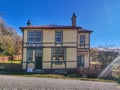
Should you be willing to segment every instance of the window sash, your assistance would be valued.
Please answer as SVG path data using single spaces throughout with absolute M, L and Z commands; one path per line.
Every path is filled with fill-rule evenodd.
M 27 59 L 28 63 L 29 61 L 33 61 L 33 51 L 31 50 L 27 50 Z
M 62 43 L 62 42 L 63 37 L 62 39 L 63 35 L 62 36 L 63 32 L 61 31 L 56 31 L 56 36 L 55 34 L 56 38 L 55 36 L 56 40 L 56 43 Z
M 80 67 L 84 67 L 84 54 L 79 56 L 78 55 L 77 66 Z
M 42 43 L 42 31 L 28 31 L 28 43 Z
M 80 35 L 80 45 L 83 46 L 85 45 L 85 35 Z
M 36 50 L 35 52 L 35 56 L 40 57 L 38 56 L 42 56 L 42 51 L 40 50 Z
M 64 61 L 65 59 L 65 49 L 61 48 L 52 48 L 52 60 L 55 61 Z

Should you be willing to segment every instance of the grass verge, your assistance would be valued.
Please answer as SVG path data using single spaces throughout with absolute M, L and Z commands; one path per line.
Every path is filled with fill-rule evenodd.
M 113 83 L 111 82 L 117 83 L 117 81 L 113 80 L 100 79 L 96 78 L 89 78 L 79 77 L 73 76 L 70 74 L 66 75 L 68 76 L 57 74 L 39 74 L 25 73 L 12 73 L 8 74 L 3 74 L 6 75 L 16 76 L 27 77 L 37 77 L 48 78 L 61 79 L 65 79 L 76 80 L 89 81 L 93 81 L 102 82 L 106 82 Z
M 21 60 L 13 60 L 15 61 L 10 61 L 0 62 L 0 64 L 21 64 Z

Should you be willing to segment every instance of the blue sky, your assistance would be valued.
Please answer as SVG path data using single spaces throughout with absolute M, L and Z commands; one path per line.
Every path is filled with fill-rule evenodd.
M 67 25 L 71 25 L 71 17 L 73 12 L 75 12 L 77 16 L 77 26 L 80 26 L 86 29 L 93 30 L 93 32 L 91 35 L 91 46 L 93 47 L 103 45 L 103 46 L 110 45 L 120 46 L 120 0 L 0 0 L 0 12 L 4 14 L 3 17 L 7 23 L 8 24 L 12 26 L 21 34 L 21 32 L 19 29 L 20 26 L 25 26 L 28 19 L 30 19 L 32 23 L 32 25 L 37 25 L 54 24 Z

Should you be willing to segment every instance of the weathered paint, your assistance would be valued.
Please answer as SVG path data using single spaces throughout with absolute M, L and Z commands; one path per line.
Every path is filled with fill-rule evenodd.
M 60 65 L 56 65 L 55 62 L 52 67 L 53 69 L 57 69 L 61 68 L 65 69 L 65 64 Z
M 51 61 L 51 48 L 44 48 L 43 51 L 43 61 Z
M 77 66 L 77 62 L 67 62 L 67 68 L 76 68 Z
M 24 40 L 23 38 L 25 44 L 27 41 L 27 30 L 24 30 Z
M 67 61 L 77 61 L 77 57 L 76 56 L 77 53 L 76 52 L 77 48 L 67 48 L 67 56 L 66 54 Z
M 43 62 L 43 69 L 51 69 L 51 62 Z

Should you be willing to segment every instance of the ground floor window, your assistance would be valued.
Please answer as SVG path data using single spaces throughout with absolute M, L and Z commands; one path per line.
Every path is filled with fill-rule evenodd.
M 31 49 L 27 49 L 27 62 L 32 62 L 33 60 L 33 50 Z
M 56 64 L 61 64 L 65 62 L 66 58 L 65 57 L 65 53 L 66 49 L 64 48 L 52 48 L 52 62 L 54 62 Z
M 84 54 L 82 54 L 78 56 L 77 63 L 77 67 L 84 67 Z

